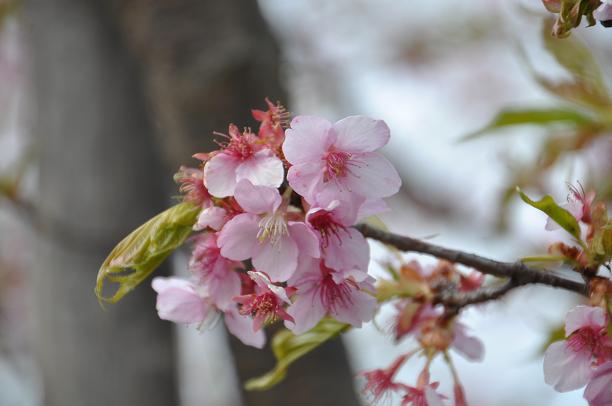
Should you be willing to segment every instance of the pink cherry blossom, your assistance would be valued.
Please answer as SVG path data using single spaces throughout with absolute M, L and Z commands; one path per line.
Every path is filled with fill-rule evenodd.
M 224 312 L 224 319 L 227 329 L 244 344 L 261 349 L 265 345 L 266 339 L 264 332 L 261 329 L 256 331 L 252 328 L 253 322 L 250 317 L 240 314 L 239 310 L 237 306 L 233 306 Z
M 158 293 L 156 307 L 158 314 L 161 319 L 179 323 L 191 324 L 198 323 L 202 323 L 216 313 L 214 308 L 200 288 L 193 283 L 183 279 L 175 278 L 155 277 L 152 282 L 152 287 Z
M 607 335 L 608 316 L 601 307 L 577 306 L 568 312 L 565 326 L 566 340 L 556 342 L 550 345 L 545 353 L 543 366 L 546 384 L 553 385 L 557 391 L 564 392 L 577 389 L 585 385 L 593 375 L 594 367 L 612 358 L 612 341 Z
M 612 0 L 603 0 L 600 6 L 597 8 L 593 14 L 594 18 L 601 22 L 604 26 L 609 27 L 612 20 Z
M 180 186 L 179 191 L 184 195 L 183 200 L 188 201 L 203 207 L 208 207 L 211 203 L 210 196 L 203 183 L 203 171 L 196 168 L 189 168 L 181 165 L 179 172 L 175 174 L 174 179 Z
M 466 326 L 459 322 L 455 322 L 453 328 L 453 340 L 451 347 L 467 359 L 471 361 L 480 362 L 484 359 L 484 345 L 480 339 L 476 337 L 468 335 Z
M 234 303 L 232 298 L 240 294 L 241 283 L 238 273 L 234 270 L 243 266 L 241 263 L 227 259 L 221 256 L 220 249 L 217 243 L 217 234 L 201 234 L 195 239 L 194 248 L 189 263 L 189 269 L 200 284 L 207 287 L 210 298 L 217 308 L 225 310 Z
M 204 167 L 204 183 L 211 195 L 221 198 L 233 195 L 237 183 L 242 179 L 247 179 L 256 185 L 279 187 L 284 179 L 284 170 L 282 162 L 269 148 L 265 148 L 254 134 L 248 133 L 241 134 L 236 126 L 230 124 L 229 133 L 229 142 L 222 150 L 212 156 L 206 163 Z
M 394 378 L 397 372 L 411 354 L 407 354 L 399 357 L 386 369 L 377 369 L 360 373 L 359 375 L 365 378 L 366 382 L 361 392 L 368 397 L 371 403 L 375 404 L 382 401 L 394 392 L 404 391 L 405 385 L 394 380 Z
M 287 221 L 286 214 L 287 204 L 283 202 L 278 190 L 270 187 L 253 185 L 250 181 L 243 179 L 236 185 L 235 199 L 245 212 L 236 216 L 226 223 L 219 235 L 218 242 L 221 249 L 221 255 L 229 259 L 242 261 L 251 258 L 254 267 L 270 276 L 271 280 L 278 282 L 286 281 L 294 272 L 297 266 L 298 258 L 298 253 L 315 257 L 320 255 L 317 237 L 304 223 Z
M 248 274 L 255 282 L 257 286 L 256 293 L 235 297 L 234 300 L 242 305 L 239 314 L 253 316 L 253 330 L 256 331 L 261 329 L 265 322 L 271 322 L 278 319 L 294 322 L 293 318 L 286 312 L 283 306 L 287 304 L 291 304 L 288 294 L 292 289 L 286 288 L 273 284 L 267 276 L 260 272 L 249 271 Z
M 361 233 L 352 227 L 356 220 L 359 207 L 346 201 L 342 203 L 338 200 L 333 200 L 325 207 L 312 206 L 306 215 L 306 222 L 318 234 L 324 259 L 327 266 L 336 269 L 355 269 L 367 270 L 370 257 L 369 245 Z
M 405 386 L 406 393 L 402 399 L 402 406 L 412 405 L 413 406 L 443 406 L 444 402 L 445 396 L 438 393 L 437 390 L 440 382 L 432 382 L 434 383 L 427 384 L 422 387 L 415 387 Z
M 590 406 L 605 406 L 612 405 L 612 361 L 608 361 L 598 367 L 597 367 L 593 373 L 591 378 L 584 391 L 584 398 L 588 401 Z
M 351 270 L 335 270 L 327 267 L 321 259 L 308 258 L 300 261 L 300 266 L 288 283 L 297 289 L 296 293 L 297 299 L 288 309 L 288 314 L 296 321 L 292 322 L 285 321 L 285 326 L 298 335 L 308 331 L 318 323 L 324 316 L 328 315 L 339 321 L 359 327 L 365 322 L 371 320 L 376 309 L 377 301 L 369 292 L 374 292 L 373 279 L 363 271 L 355 269 Z
M 290 129 L 286 130 L 283 152 L 288 162 L 292 164 L 287 179 L 293 189 L 311 203 L 315 200 L 317 194 L 323 191 L 329 191 L 337 195 L 355 195 L 371 198 L 379 198 L 391 196 L 399 190 L 401 183 L 398 173 L 388 160 L 375 152 L 389 141 L 389 129 L 384 121 L 376 120 L 362 116 L 353 116 L 345 118 L 333 124 L 322 118 L 311 116 L 298 116 L 293 119 Z
M 193 228 L 196 232 L 207 228 L 211 228 L 212 230 L 219 231 L 228 220 L 228 213 L 224 208 L 215 206 L 211 206 L 206 208 L 201 211 L 195 224 Z

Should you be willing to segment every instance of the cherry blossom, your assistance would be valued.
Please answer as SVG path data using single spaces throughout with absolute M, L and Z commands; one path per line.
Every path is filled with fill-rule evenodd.
M 386 369 L 377 369 L 360 373 L 359 375 L 365 378 L 366 382 L 361 392 L 368 396 L 372 403 L 377 403 L 388 397 L 391 393 L 403 391 L 405 387 L 405 385 L 394 380 L 395 375 L 404 362 L 412 355 L 410 354 L 406 354 L 399 357 Z
M 226 309 L 233 304 L 233 297 L 239 295 L 241 285 L 239 276 L 235 269 L 244 267 L 240 262 L 233 261 L 221 256 L 219 247 L 217 244 L 217 234 L 201 234 L 195 238 L 194 248 L 189 263 L 189 269 L 200 284 L 208 288 L 210 298 L 215 305 L 221 309 Z
M 593 374 L 595 366 L 612 359 L 612 341 L 607 335 L 608 316 L 601 307 L 578 306 L 568 312 L 565 326 L 566 340 L 556 342 L 550 345 L 545 353 L 543 366 L 545 382 L 561 392 L 571 391 L 582 387 L 587 383 Z
M 235 199 L 245 212 L 234 217 L 225 224 L 219 235 L 218 242 L 221 249 L 221 255 L 232 260 L 245 260 L 251 258 L 255 268 L 269 275 L 272 280 L 278 282 L 286 281 L 294 272 L 297 266 L 298 252 L 315 257 L 320 256 L 317 237 L 303 222 L 286 221 L 287 203 L 283 201 L 277 189 L 264 186 L 256 186 L 246 179 L 240 181 L 236 187 Z
M 234 300 L 242 305 L 240 309 L 240 314 L 245 315 L 249 315 L 253 317 L 253 330 L 256 331 L 261 329 L 265 322 L 271 322 L 278 318 L 284 320 L 294 322 L 293 318 L 286 312 L 283 306 L 291 303 L 288 294 L 294 289 L 289 289 L 273 284 L 267 276 L 260 272 L 249 271 L 248 274 L 255 282 L 257 286 L 257 292 L 251 294 L 235 297 Z
M 368 274 L 358 269 L 346 270 L 335 270 L 327 267 L 321 259 L 308 258 L 301 261 L 299 268 L 288 283 L 296 288 L 297 299 L 288 309 L 288 314 L 293 317 L 294 322 L 285 321 L 285 326 L 298 335 L 307 331 L 316 325 L 324 316 L 328 315 L 339 321 L 358 327 L 364 322 L 372 319 L 377 303 L 375 298 L 369 293 L 374 291 L 373 280 Z
M 215 309 L 207 298 L 204 292 L 196 285 L 189 281 L 177 278 L 155 277 L 152 282 L 152 286 L 158 295 L 157 297 L 156 308 L 161 319 L 179 323 L 191 324 L 198 323 L 202 323 L 216 313 Z
M 263 145 L 256 135 L 249 132 L 241 133 L 235 125 L 229 125 L 229 141 L 222 150 L 212 156 L 206 163 L 204 167 L 204 184 L 211 195 L 221 198 L 233 195 L 237 183 L 242 179 L 247 179 L 255 185 L 279 187 L 284 177 L 284 171 L 282 161 L 268 148 Z
M 413 406 L 443 406 L 445 397 L 437 392 L 436 390 L 439 385 L 439 382 L 432 382 L 434 383 L 427 384 L 422 387 L 413 387 L 407 386 L 405 387 L 406 393 L 402 399 L 402 406 L 412 405 Z
M 286 159 L 292 165 L 288 173 L 288 181 L 292 188 L 309 202 L 313 202 L 317 194 L 323 191 L 328 191 L 337 195 L 354 195 L 372 198 L 379 198 L 391 196 L 399 190 L 401 183 L 398 173 L 387 159 L 375 152 L 389 141 L 389 129 L 384 121 L 376 120 L 362 116 L 350 116 L 333 124 L 322 118 L 311 116 L 297 116 L 291 123 L 291 128 L 287 130 L 283 150 Z
M 612 361 L 608 361 L 596 368 L 592 375 L 590 380 L 585 389 L 584 394 L 584 398 L 588 401 L 590 406 L 606 406 L 612 404 Z
M 612 24 L 612 0 L 603 0 L 601 4 L 595 11 L 593 14 L 594 18 L 601 22 L 603 26 L 610 27 Z

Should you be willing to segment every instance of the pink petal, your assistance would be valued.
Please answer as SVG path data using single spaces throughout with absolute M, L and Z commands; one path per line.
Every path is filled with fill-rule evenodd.
M 287 179 L 289 184 L 295 192 L 302 196 L 309 202 L 313 202 L 315 197 L 322 185 L 324 170 L 323 162 L 322 160 L 297 164 L 289 168 Z
M 435 390 L 431 385 L 427 385 L 424 390 L 424 395 L 426 403 L 427 406 L 444 406 L 443 397 L 438 393 Z
M 576 352 L 567 346 L 565 341 L 561 341 L 551 344 L 545 352 L 543 365 L 545 382 L 550 385 L 553 385 L 556 391 L 565 392 L 581 388 L 586 384 L 592 374 L 590 354 L 585 352 Z
M 281 203 L 281 197 L 278 191 L 278 189 L 266 186 L 253 185 L 249 180 L 244 179 L 239 181 L 236 187 L 234 196 L 239 205 L 247 212 L 255 214 L 272 213 L 278 208 Z
M 318 297 L 316 297 L 314 289 L 303 292 L 298 289 L 298 296 L 296 301 L 287 309 L 287 313 L 294 319 L 293 323 L 289 321 L 285 321 L 285 326 L 295 334 L 298 335 L 302 334 L 314 327 L 325 315 L 326 311 Z
M 599 21 L 607 21 L 612 20 L 612 6 L 609 2 L 603 1 L 601 5 L 595 10 L 593 14 L 594 18 L 598 20 Z
M 566 336 L 570 336 L 575 331 L 581 328 L 590 327 L 597 329 L 604 328 L 607 324 L 606 314 L 603 309 L 599 307 L 595 307 L 579 305 L 569 311 L 566 316 L 565 330 Z
M 245 260 L 252 257 L 258 248 L 259 244 L 257 236 L 259 229 L 259 216 L 252 214 L 244 213 L 238 215 L 227 222 L 218 235 L 217 243 L 221 250 L 221 255 L 226 258 L 234 260 Z
M 227 213 L 225 209 L 218 207 L 213 206 L 203 209 L 198 218 L 197 222 L 194 226 L 193 229 L 197 231 L 205 229 L 210 228 L 217 231 L 222 228 L 226 221 L 226 217 Z
M 283 282 L 290 278 L 297 266 L 297 260 L 298 252 L 297 245 L 289 235 L 283 235 L 280 239 L 273 244 L 266 240 L 265 242 L 259 245 L 253 255 L 252 259 L 253 265 L 256 269 L 267 273 L 272 281 L 277 282 Z
M 292 121 L 290 127 L 285 133 L 285 140 L 282 148 L 284 155 L 288 162 L 294 165 L 304 163 L 319 161 L 333 143 L 336 137 L 330 132 L 332 125 L 328 120 L 313 116 L 297 116 Z
M 597 368 L 594 373 L 584 392 L 584 398 L 588 401 L 590 406 L 607 406 L 612 405 L 612 361 L 608 361 Z
M 343 230 L 339 234 L 341 238 L 340 240 L 334 237 L 330 238 L 328 246 L 324 250 L 324 260 L 326 265 L 331 268 L 336 270 L 351 269 L 367 270 L 369 262 L 370 256 L 369 246 L 366 240 L 360 232 L 353 228 L 348 228 L 345 233 Z
M 376 299 L 370 295 L 360 290 L 354 289 L 351 293 L 350 302 L 345 304 L 341 303 L 337 303 L 335 307 L 332 308 L 330 312 L 333 317 L 339 321 L 350 324 L 355 327 L 361 327 L 362 323 L 369 321 L 373 318 L 377 305 Z
M 357 223 L 371 216 L 377 215 L 382 213 L 389 212 L 391 209 L 383 199 L 377 198 L 372 198 L 365 200 L 364 204 L 361 204 L 358 210 L 357 217 Z
M 297 245 L 300 254 L 316 258 L 320 258 L 320 246 L 318 238 L 314 231 L 303 222 L 289 222 L 288 227 L 290 235 Z
M 281 160 L 272 153 L 268 148 L 257 152 L 248 159 L 241 162 L 236 169 L 236 180 L 247 179 L 254 185 L 273 187 L 276 188 L 280 186 L 284 178 L 284 168 Z
M 218 273 L 214 274 L 209 278 L 207 280 L 207 286 L 210 293 L 210 297 L 216 307 L 224 311 L 234 304 L 233 298 L 241 294 L 241 283 L 240 278 L 237 272 L 227 268 L 223 273 Z
M 466 334 L 466 328 L 461 324 L 457 322 L 455 325 L 453 332 L 454 336 L 453 345 L 454 349 L 464 356 L 467 359 L 471 361 L 481 362 L 484 357 L 484 346 L 481 340 L 475 337 Z
M 220 198 L 233 195 L 236 183 L 236 170 L 241 161 L 225 153 L 219 153 L 209 160 L 206 163 L 204 167 L 204 183 L 210 194 Z
M 337 122 L 333 125 L 333 129 L 337 136 L 334 146 L 338 150 L 351 153 L 368 152 L 372 152 L 380 148 L 388 143 L 390 136 L 390 131 L 386 123 L 381 120 L 375 120 L 371 118 L 363 116 L 349 116 Z
M 192 283 L 186 280 L 174 278 L 155 277 L 152 282 L 153 289 L 158 293 L 156 307 L 158 314 L 161 319 L 179 323 L 185 323 L 189 324 L 202 322 L 211 309 L 204 299 L 196 292 L 195 287 Z
M 368 198 L 380 198 L 392 196 L 398 192 L 401 185 L 401 180 L 396 170 L 390 162 L 384 157 L 377 153 L 365 153 L 354 158 L 355 166 L 351 168 L 351 172 L 344 180 L 346 187 L 352 192 Z
M 225 311 L 225 323 L 228 330 L 244 344 L 261 349 L 265 344 L 266 338 L 263 330 L 254 331 L 252 326 L 254 322 L 249 317 L 240 315 L 234 306 L 231 311 Z

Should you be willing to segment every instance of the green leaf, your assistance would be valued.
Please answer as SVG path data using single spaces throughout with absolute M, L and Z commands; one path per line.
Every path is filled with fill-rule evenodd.
M 482 136 L 495 130 L 521 125 L 533 125 L 546 126 L 561 123 L 573 124 L 577 126 L 583 125 L 591 122 L 590 118 L 574 110 L 559 108 L 550 108 L 546 109 L 512 109 L 501 111 L 496 116 L 486 127 L 462 137 L 461 141 L 471 140 Z
M 543 40 L 548 51 L 552 54 L 559 64 L 565 68 L 572 76 L 573 80 L 559 83 L 555 83 L 537 73 L 532 69 L 532 73 L 540 85 L 552 93 L 574 103 L 578 103 L 595 109 L 604 113 L 612 103 L 606 87 L 600 67 L 588 48 L 573 37 L 563 39 L 555 38 L 548 34 L 552 26 L 552 21 L 545 21 L 542 34 Z
M 115 303 L 132 290 L 152 273 L 174 250 L 182 244 L 189 235 L 200 211 L 200 207 L 188 202 L 184 202 L 170 208 L 154 217 L 131 233 L 118 244 L 111 252 L 102 265 L 98 273 L 96 282 L 95 293 L 99 300 L 110 303 Z M 119 284 L 118 288 L 112 296 L 104 296 L 104 286 L 106 281 Z
M 532 200 L 517 187 L 516 189 L 522 200 L 533 207 L 542 211 L 569 233 L 579 241 L 581 241 L 580 234 L 580 228 L 577 221 L 570 212 L 557 205 L 553 198 L 549 195 L 544 196 L 541 200 L 537 201 Z
M 272 349 L 277 361 L 276 366 L 269 372 L 262 376 L 248 380 L 245 385 L 246 390 L 266 390 L 274 386 L 284 379 L 289 366 L 298 359 L 305 355 L 327 341 L 337 336 L 341 333 L 349 329 L 350 325 L 339 322 L 330 318 L 324 318 L 316 327 L 301 335 L 297 336 L 288 330 L 280 330 L 274 337 L 272 341 Z

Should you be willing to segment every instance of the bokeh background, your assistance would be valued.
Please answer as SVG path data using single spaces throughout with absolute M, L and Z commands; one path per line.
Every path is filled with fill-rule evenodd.
M 563 158 L 541 178 L 529 170 L 549 130 L 528 127 L 470 142 L 458 142 L 464 135 L 484 126 L 501 108 L 557 106 L 560 102 L 535 83 L 520 48 L 538 71 L 553 79 L 568 76 L 545 50 L 541 35 L 544 9 L 537 0 L 448 2 L 337 0 L 223 0 L 32 0 L 15 2 L 0 0 L 0 371 L 0 406 L 160 405 L 364 405 L 355 376 L 361 370 L 387 366 L 410 342 L 395 347 L 386 329 L 385 308 L 375 322 L 330 343 L 293 365 L 287 380 L 268 393 L 246 393 L 240 383 L 269 369 L 273 361 L 269 352 L 246 349 L 219 327 L 203 333 L 156 319 L 154 294 L 147 283 L 116 305 L 102 309 L 92 293 L 97 269 L 109 251 L 126 233 L 171 203 L 176 192 L 171 176 L 181 163 L 194 165 L 192 153 L 213 149 L 212 131 L 224 131 L 230 121 L 242 126 L 254 125 L 249 109 L 264 107 L 264 97 L 283 102 L 293 113 L 322 115 L 334 121 L 350 114 L 363 114 L 386 120 L 393 133 L 385 152 L 401 173 L 404 188 L 390 201 L 393 211 L 382 217 L 392 230 L 503 260 L 544 252 L 546 244 L 564 236 L 544 231 L 545 216 L 511 198 L 506 203 L 506 227 L 500 227 L 501 195 L 520 180 L 563 200 L 567 193 L 566 182 L 589 182 L 595 173 L 610 181 L 612 144 L 608 135 Z M 573 295 L 541 287 L 526 287 L 497 302 L 468 309 L 463 320 L 486 345 L 486 359 L 478 365 L 456 358 L 470 405 L 585 405 L 581 391 L 558 395 L 544 383 L 541 362 L 543 344 L 578 299 Z M 612 74 L 612 31 L 598 26 L 573 33 L 589 46 L 608 80 Z M 186 273 L 186 253 L 178 252 L 160 273 Z M 452 394 L 451 380 L 443 364 L 434 364 L 433 379 L 441 381 L 441 392 Z M 373 243 L 372 273 L 380 272 L 378 262 L 389 259 L 383 248 Z M 400 377 L 413 382 L 419 366 L 410 363 Z M 407 255 L 431 264 L 431 259 Z

